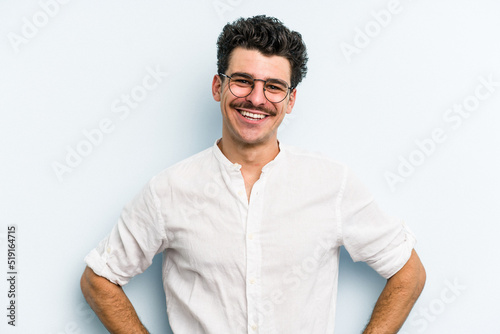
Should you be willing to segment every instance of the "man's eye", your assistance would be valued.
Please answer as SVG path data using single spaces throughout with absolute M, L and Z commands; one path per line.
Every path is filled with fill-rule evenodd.
M 285 89 L 284 87 L 277 85 L 270 84 L 266 86 L 266 89 L 272 91 L 284 91 Z
M 234 79 L 234 82 L 240 85 L 247 85 L 249 86 L 253 84 L 249 81 L 245 79 Z

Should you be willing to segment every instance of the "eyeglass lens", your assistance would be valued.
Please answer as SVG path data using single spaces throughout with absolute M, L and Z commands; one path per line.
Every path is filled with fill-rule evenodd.
M 231 76 L 229 86 L 230 90 L 235 96 L 240 97 L 245 97 L 251 94 L 252 91 L 255 86 L 255 81 L 264 81 L 264 94 L 267 99 L 271 102 L 276 103 L 280 102 L 285 99 L 288 93 L 288 85 L 284 82 L 280 80 L 276 79 L 269 79 L 265 81 L 258 79 L 253 79 L 252 77 L 238 74 L 234 74 L 236 75 Z

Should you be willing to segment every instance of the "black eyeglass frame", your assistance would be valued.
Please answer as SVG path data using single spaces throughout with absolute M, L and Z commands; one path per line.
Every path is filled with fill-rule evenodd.
M 287 87 L 287 91 L 283 99 L 277 102 L 270 101 L 265 93 L 266 91 L 266 83 L 269 81 L 277 80 L 282 81 L 282 80 L 277 79 L 273 78 L 266 80 L 260 79 L 256 79 L 248 75 L 249 79 L 250 77 L 254 83 L 251 87 L 253 87 L 252 88 L 248 94 L 244 96 L 239 96 L 233 93 L 233 92 L 230 87 L 230 81 L 232 78 L 232 76 L 227 75 L 223 73 L 218 73 L 219 76 L 221 76 L 225 77 L 229 79 L 228 86 L 229 89 L 232 94 L 237 97 L 242 98 L 249 96 L 253 91 L 255 87 L 255 81 L 260 81 L 264 83 L 263 89 L 264 93 L 264 95 L 269 102 L 274 103 L 279 103 L 285 100 L 286 98 L 291 92 L 294 88 L 295 87 L 288 87 L 287 83 L 283 81 L 284 84 L 285 83 Z

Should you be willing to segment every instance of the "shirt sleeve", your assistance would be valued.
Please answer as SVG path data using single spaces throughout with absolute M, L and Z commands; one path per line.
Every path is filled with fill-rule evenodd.
M 104 239 L 84 258 L 87 265 L 98 275 L 106 278 L 110 281 L 121 286 L 129 282 L 132 277 L 145 271 L 151 264 L 154 256 L 167 248 L 167 241 L 164 224 L 160 209 L 160 202 L 154 190 L 153 178 L 132 201 L 125 206 L 117 223 L 113 228 L 110 234 Z
M 400 270 L 409 259 L 416 240 L 413 234 L 402 220 L 387 215 L 379 209 L 372 196 L 363 184 L 346 167 L 344 175 L 343 186 L 340 196 L 340 218 L 341 242 L 355 262 L 360 261 L 365 262 L 386 279 L 391 277 Z

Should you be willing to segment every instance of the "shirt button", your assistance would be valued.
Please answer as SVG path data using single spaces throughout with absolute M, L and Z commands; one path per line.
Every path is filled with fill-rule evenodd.
M 109 247 L 108 246 L 106 250 L 108 254 L 111 253 L 111 248 Z
M 244 191 L 240 190 L 239 192 L 238 190 L 238 194 L 240 197 L 244 195 Z
M 248 239 L 253 240 L 254 236 L 251 232 L 249 235 L 248 233 Z
M 255 331 L 257 329 L 257 325 L 253 325 L 252 324 L 251 329 Z
M 253 278 L 252 277 L 249 281 L 250 284 L 254 284 L 255 283 L 255 279 Z

